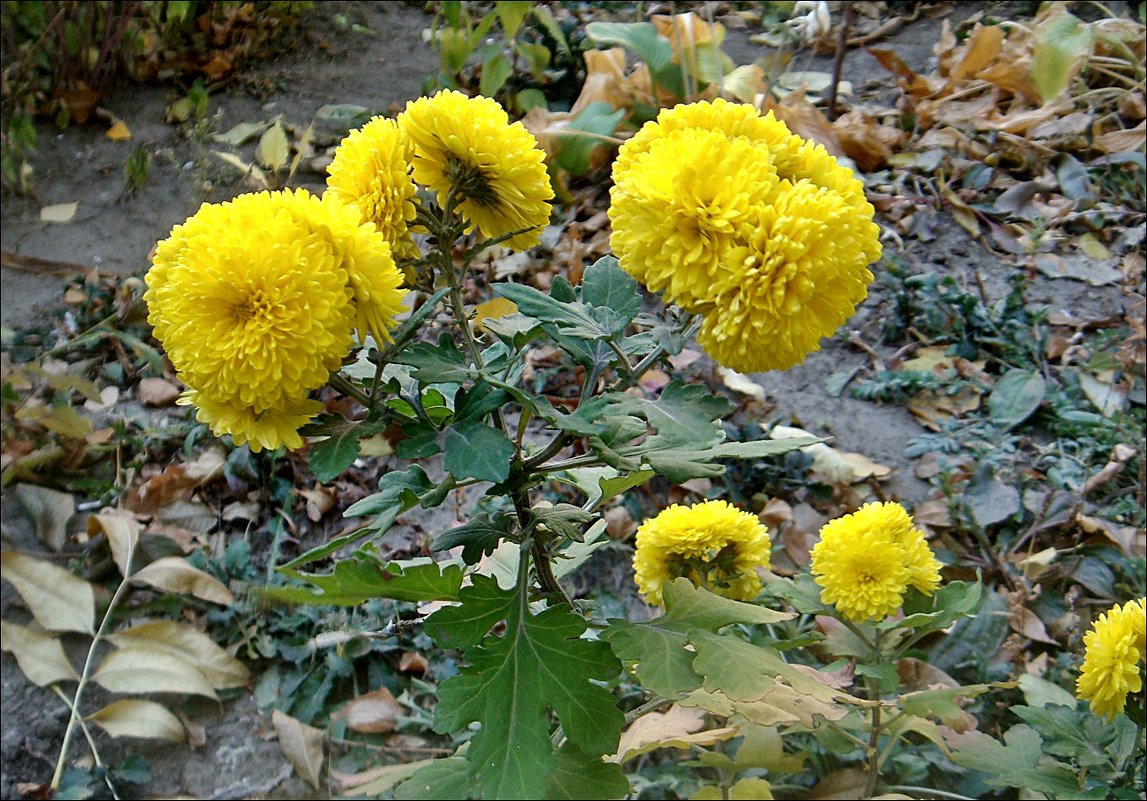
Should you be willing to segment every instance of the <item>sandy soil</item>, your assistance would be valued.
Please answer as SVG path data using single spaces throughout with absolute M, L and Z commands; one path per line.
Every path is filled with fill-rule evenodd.
M 90 266 L 121 275 L 143 274 L 151 246 L 205 201 L 220 201 L 246 189 L 236 172 L 202 153 L 212 144 L 191 140 L 164 121 L 164 107 L 175 96 L 163 87 L 130 87 L 108 98 L 104 105 L 127 122 L 134 136 L 130 142 L 110 142 L 97 124 L 60 131 L 42 124 L 39 152 L 33 159 L 38 200 L 4 196 L 0 242 L 6 252 Z M 420 8 L 401 3 L 320 2 L 307 23 L 307 44 L 248 70 L 244 78 L 209 100 L 214 131 L 282 114 L 291 123 L 304 126 L 327 103 L 353 103 L 384 111 L 418 95 L 425 78 L 437 69 L 437 54 L 420 38 L 431 19 Z M 911 504 L 924 499 L 929 486 L 913 476 L 902 453 L 906 442 L 924 431 L 901 406 L 883 407 L 826 393 L 828 375 L 868 361 L 868 355 L 846 344 L 846 331 L 798 369 L 759 377 L 772 407 L 768 421 L 799 422 L 816 433 L 834 435 L 836 446 L 899 468 L 886 489 Z M 192 753 L 183 748 L 134 744 L 146 753 L 156 778 L 146 791 L 154 797 L 185 793 L 198 798 L 274 797 L 320 797 L 288 769 L 264 719 L 249 698 L 229 705 L 220 718 L 207 712 L 199 720 L 207 726 L 207 744 Z M 28 684 L 8 654 L 2 656 L 3 714 L 0 771 L 0 797 L 16 798 L 16 783 L 48 780 L 65 721 L 64 711 L 46 691 Z M 964 274 L 971 265 L 979 268 L 990 290 L 1003 295 L 1005 269 L 991 253 L 945 217 L 939 217 L 935 242 L 908 241 L 899 258 L 913 273 L 928 270 Z M 5 268 L 0 274 L 2 323 L 8 328 L 32 325 L 59 302 L 65 276 Z M 1032 299 L 1074 309 L 1082 305 L 1117 313 L 1119 296 L 1069 281 L 1041 281 L 1033 288 Z M 939 31 L 939 20 L 919 19 L 885 43 L 916 69 L 925 70 Z M 859 90 L 890 92 L 894 82 L 863 50 L 849 53 L 845 73 Z M 123 197 L 123 162 L 139 143 L 153 155 L 148 185 L 134 197 Z M 878 342 L 886 291 L 877 287 L 849 326 L 870 343 Z M 5 499 L 3 513 L 5 536 L 29 537 L 30 525 L 14 502 Z M 68 224 L 46 224 L 39 219 L 40 206 L 78 201 L 76 217 Z M 763 54 L 763 48 L 748 43 L 744 33 L 733 31 L 727 50 L 737 63 L 748 63 Z M 829 59 L 798 54 L 791 69 L 828 69 Z M 373 36 L 351 32 L 334 24 L 339 13 L 373 31 Z M 322 176 L 303 172 L 296 184 L 320 190 Z M 967 15 L 976 4 L 959 4 L 956 14 Z M 5 584 L 5 617 L 11 589 Z

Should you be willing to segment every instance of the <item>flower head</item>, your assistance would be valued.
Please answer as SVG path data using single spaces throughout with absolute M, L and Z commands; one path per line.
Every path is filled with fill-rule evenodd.
M 881 256 L 879 233 L 860 181 L 821 146 L 801 140 L 771 114 L 761 116 L 754 107 L 715 99 L 664 110 L 621 147 L 613 169 L 610 215 L 613 231 L 610 243 L 623 269 L 685 310 L 706 315 L 698 340 L 717 362 L 742 372 L 783 369 L 800 362 L 845 321 L 865 297 L 873 276 L 867 267 Z
M 661 604 L 664 583 L 683 576 L 717 594 L 740 600 L 751 600 L 760 591 L 761 581 L 755 569 L 769 566 L 771 542 L 766 528 L 754 515 L 739 510 L 724 501 L 705 501 L 690 507 L 673 505 L 642 524 L 637 531 L 634 562 L 635 578 L 641 593 L 651 604 Z
M 410 172 L 410 163 L 413 153 L 411 143 L 404 137 L 395 121 L 381 117 L 374 117 L 364 126 L 351 132 L 342 140 L 328 169 L 327 192 L 324 197 L 336 196 L 341 200 L 358 208 L 363 222 L 372 222 L 389 243 L 394 254 L 400 258 L 417 258 L 420 254 L 410 235 L 410 225 L 416 217 L 415 196 L 417 189 Z
M 413 179 L 436 193 L 439 203 L 445 205 L 452 192 L 456 208 L 468 225 L 467 233 L 477 227 L 485 237 L 497 238 L 518 230 L 529 229 L 506 240 L 506 246 L 519 251 L 536 245 L 549 218 L 552 192 L 544 162 L 544 154 L 533 137 L 519 121 L 511 124 L 505 111 L 495 100 L 484 97 L 470 98 L 460 92 L 443 90 L 433 96 L 408 102 L 406 109 L 398 118 L 398 126 L 413 146 Z
M 146 279 L 149 320 L 183 382 L 190 388 L 184 397 L 199 408 L 199 419 L 210 424 L 217 434 L 232 434 L 239 444 L 249 440 L 253 449 L 302 445 L 297 429 L 322 407 L 307 396 L 327 382 L 351 347 L 356 320 L 383 333 L 394 324 L 389 314 L 400 302 L 399 275 L 389 255 L 389 247 L 370 223 L 359 225 L 357 212 L 334 201 L 327 204 L 301 190 L 244 195 L 220 204 L 207 204 L 160 242 Z
M 821 529 L 820 539 L 811 552 L 811 573 L 822 589 L 821 598 L 824 603 L 831 604 L 848 619 L 859 622 L 886 617 L 898 610 L 909 585 L 930 596 L 940 584 L 939 563 L 904 508 L 897 503 L 868 503 L 856 512 L 831 521 Z
M 1093 712 L 1111 719 L 1124 710 L 1128 693 L 1139 693 L 1143 686 L 1140 664 L 1146 658 L 1144 638 L 1145 618 L 1147 599 L 1140 599 L 1121 606 L 1116 605 L 1098 618 L 1084 638 L 1085 656 L 1075 691 L 1079 698 L 1088 701 Z

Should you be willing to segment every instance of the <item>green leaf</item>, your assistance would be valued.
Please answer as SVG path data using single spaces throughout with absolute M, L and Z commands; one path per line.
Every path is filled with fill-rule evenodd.
M 554 771 L 547 777 L 545 798 L 563 801 L 579 801 L 583 799 L 614 799 L 626 797 L 631 789 L 620 764 L 603 761 L 600 756 L 587 755 L 568 741 L 557 753 Z
M 637 281 L 621 269 L 616 258 L 612 256 L 606 256 L 599 259 L 585 270 L 581 286 L 581 300 L 599 310 L 607 310 L 612 314 L 608 317 L 611 333 L 621 333 L 641 310 L 642 300 Z
M 471 786 L 470 775 L 470 767 L 465 758 L 456 756 L 435 760 L 430 764 L 417 770 L 409 779 L 395 788 L 394 795 L 395 799 L 407 799 L 411 801 L 438 801 L 448 799 L 468 799 Z
M 444 465 L 456 479 L 472 478 L 484 481 L 501 482 L 509 476 L 510 460 L 516 451 L 514 445 L 503 432 L 478 420 L 473 420 L 457 424 L 447 429 L 443 436 Z
M 957 687 L 946 687 L 909 693 L 900 697 L 902 708 L 905 713 L 925 718 L 934 718 L 951 727 L 959 724 L 964 720 L 964 713 L 959 701 L 971 699 L 988 692 L 994 688 L 991 684 L 977 684 Z
M 609 333 L 594 319 L 586 305 L 575 301 L 561 301 L 534 288 L 520 284 L 502 283 L 495 285 L 494 289 L 497 294 L 514 302 L 521 313 L 545 323 L 556 325 L 564 335 L 585 339 L 607 338 Z M 551 293 L 557 284 L 556 280 L 551 289 Z
M 1025 420 L 1038 409 L 1046 395 L 1046 382 L 1041 373 L 1034 370 L 1013 369 L 1004 374 L 996 383 L 989 397 L 989 412 L 992 420 L 996 425 L 1010 429 Z
M 533 12 L 535 17 L 554 41 L 558 44 L 560 50 L 567 55 L 571 54 L 571 50 L 564 33 L 552 12 L 547 6 L 538 4 L 533 4 Z
M 463 354 L 452 341 L 447 338 L 436 345 L 424 342 L 417 342 L 409 345 L 392 357 L 393 362 L 412 366 L 416 368 L 412 374 L 413 378 L 425 383 L 463 383 L 471 377 L 471 371 Z
M 381 566 L 373 560 L 357 557 L 338 561 L 330 574 L 307 573 L 279 567 L 279 572 L 311 584 L 315 588 L 293 587 L 269 587 L 262 590 L 261 595 L 281 602 L 320 605 L 357 606 L 371 598 L 389 598 L 401 601 L 420 602 L 439 600 L 456 600 L 461 587 L 462 571 L 458 565 L 442 565 L 432 562 L 417 564 L 393 562 Z
M 991 464 L 985 463 L 980 466 L 972 480 L 968 484 L 965 494 L 964 500 L 970 509 L 972 517 L 982 529 L 1004 521 L 1019 513 L 1022 509 L 1020 496 L 1015 487 L 998 480 L 992 474 Z
M 685 384 L 679 380 L 674 380 L 665 386 L 657 400 L 624 395 L 617 403 L 620 411 L 644 417 L 659 434 L 658 442 L 666 444 L 698 445 L 705 446 L 713 444 L 723 436 L 716 422 L 735 408 L 726 400 L 713 395 L 705 386 L 698 384 Z
M 465 652 L 469 665 L 439 686 L 439 703 L 436 709 L 435 730 L 443 733 L 461 730 L 471 722 L 481 722 L 481 729 L 470 742 L 467 757 L 479 793 L 490 798 L 541 798 L 546 788 L 546 779 L 556 766 L 549 735 L 546 710 L 553 707 L 570 742 L 590 756 L 615 752 L 624 718 L 608 690 L 591 682 L 612 680 L 620 668 L 605 643 L 580 639 L 587 623 L 562 605 L 531 616 L 519 589 L 500 591 L 494 580 L 475 575 L 475 585 L 461 592 L 462 607 L 439 610 L 427 622 L 428 633 L 435 618 L 462 619 L 463 639 L 469 639 L 475 629 L 505 619 L 505 635 L 485 639 Z
M 454 480 L 449 477 L 441 484 L 434 483 L 420 466 L 414 465 L 405 469 L 388 472 L 379 481 L 380 492 L 359 500 L 344 512 L 344 517 L 378 515 L 374 522 L 357 531 L 338 537 L 312 549 L 283 565 L 280 569 L 293 569 L 325 557 L 356 541 L 374 533 L 386 533 L 400 514 L 419 504 L 426 508 L 437 505 L 454 488 Z
M 508 538 L 511 534 L 510 524 L 512 517 L 505 513 L 490 514 L 485 512 L 479 512 L 464 524 L 439 534 L 431 543 L 431 551 L 448 550 L 459 545 L 463 546 L 463 561 L 469 565 L 475 564 L 485 555 L 492 553 L 502 540 Z
M 304 436 L 326 435 L 327 439 L 311 445 L 308 451 L 312 471 L 320 482 L 326 483 L 338 477 L 358 457 L 360 440 L 379 433 L 386 428 L 386 423 L 379 420 L 349 421 L 337 414 L 324 414 L 301 431 Z
M 982 732 L 972 731 L 961 736 L 958 747 L 953 750 L 953 760 L 960 766 L 980 771 L 988 775 L 988 784 L 997 787 L 1016 787 L 1047 794 L 1055 798 L 1085 799 L 1106 797 L 1107 787 L 1100 787 L 1093 790 L 1084 790 L 1071 767 L 1042 753 L 1042 738 L 1032 727 L 1020 723 L 1005 732 L 1003 743 Z
M 498 0 L 495 4 L 495 11 L 507 38 L 511 39 L 515 37 L 522 22 L 530 10 L 532 3 L 527 0 Z M 485 95 L 491 97 L 493 95 Z
M 538 522 L 555 534 L 579 542 L 583 540 L 585 524 L 595 519 L 595 514 L 568 503 L 559 503 L 551 507 L 540 507 L 532 510 Z
M 1092 50 L 1094 39 L 1092 28 L 1068 12 L 1055 14 L 1037 29 L 1031 65 L 1032 80 L 1044 103 L 1054 100 L 1067 88 Z
M 926 596 L 914 590 L 906 596 L 904 604 L 904 619 L 880 622 L 877 627 L 884 630 L 901 627 L 915 628 L 918 634 L 944 629 L 960 618 L 974 616 L 979 609 L 982 597 L 982 584 L 978 582 L 970 583 L 959 581 L 952 581 L 942 587 L 932 596 Z
M 479 91 L 483 96 L 493 98 L 502 88 L 514 70 L 510 61 L 504 53 L 498 52 L 483 61 L 479 85 Z
M 608 137 L 612 137 L 625 115 L 625 109 L 615 109 L 608 102 L 596 101 L 588 105 L 564 125 L 563 133 L 557 134 L 560 147 L 555 161 L 559 167 L 572 175 L 578 176 L 586 174 L 590 168 L 590 159 L 593 151 L 608 144 Z
M 629 49 L 642 61 L 647 65 L 652 73 L 656 73 L 669 64 L 672 59 L 672 48 L 670 42 L 659 34 L 654 24 L 644 22 L 634 23 L 592 22 L 585 26 L 585 34 L 596 44 L 619 44 Z
M 480 574 L 473 574 L 473 585 L 460 593 L 464 605 L 445 608 L 436 612 L 427 619 L 424 628 L 426 632 L 436 643 L 445 648 L 465 649 L 477 645 L 496 623 L 507 616 L 513 598 L 500 588 L 494 578 Z
M 793 613 L 776 611 L 760 606 L 722 597 L 703 588 L 695 586 L 687 578 L 679 577 L 666 584 L 663 589 L 667 613 L 657 620 L 667 627 L 683 631 L 692 628 L 714 631 L 731 624 L 771 624 L 791 620 L 797 616 Z

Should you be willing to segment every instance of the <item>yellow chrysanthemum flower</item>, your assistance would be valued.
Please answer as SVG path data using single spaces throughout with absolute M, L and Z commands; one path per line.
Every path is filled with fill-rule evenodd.
M 907 588 L 913 586 L 930 596 L 940 584 L 939 562 L 903 507 L 895 503 L 868 503 L 856 512 L 829 522 L 820 530 L 820 539 L 811 552 L 811 573 L 822 589 L 821 598 L 824 603 L 833 605 L 846 618 L 857 622 L 888 617 L 900 607 Z
M 778 192 L 772 204 L 762 209 L 758 226 L 743 242 L 729 249 L 723 258 L 727 268 L 713 290 L 720 293 L 698 334 L 698 343 L 719 363 L 743 373 L 787 368 L 803 361 L 807 354 L 820 349 L 820 338 L 832 333 L 852 315 L 865 296 L 873 275 L 867 268 L 868 258 L 850 235 L 849 219 L 853 214 L 840 195 L 818 188 L 804 179 L 789 190 Z
M 664 288 L 666 300 L 706 316 L 698 341 L 720 363 L 742 372 L 783 369 L 800 362 L 853 313 L 874 277 L 867 266 L 880 258 L 879 230 L 860 181 L 820 146 L 797 137 L 770 114 L 762 117 L 754 107 L 720 100 L 683 105 L 662 112 L 621 147 L 613 170 L 614 186 L 611 192 L 612 247 L 622 267 L 655 291 Z M 683 235 L 677 207 L 692 210 L 694 219 L 731 221 L 727 202 L 705 204 L 689 181 L 655 184 L 657 174 L 690 174 L 684 166 L 697 164 L 711 198 L 735 185 L 754 161 L 746 152 L 758 151 L 776 177 L 765 182 L 763 195 L 749 194 L 749 209 L 736 205 L 738 226 L 724 225 L 719 236 Z M 682 137 L 688 131 L 699 132 L 689 141 Z
M 729 141 L 721 132 L 686 129 L 672 132 L 649 143 L 649 148 L 634 159 L 626 181 L 612 189 L 611 217 L 614 231 L 611 244 L 622 268 L 653 291 L 663 291 L 666 301 L 700 313 L 720 289 L 735 284 L 740 274 L 722 258 L 757 227 L 759 214 L 773 195 L 779 182 L 768 152 L 742 140 Z
M 359 209 L 363 222 L 372 222 L 388 242 L 397 258 L 417 258 L 420 254 L 411 237 L 410 226 L 416 217 L 415 197 L 417 188 L 410 173 L 413 150 L 411 143 L 404 137 L 395 121 L 381 117 L 375 117 L 362 127 L 351 132 L 342 140 L 328 169 L 327 192 L 324 197 L 333 195 Z
M 673 505 L 642 524 L 637 531 L 634 561 L 635 579 L 641 593 L 650 604 L 660 604 L 665 583 L 681 576 L 719 595 L 740 600 L 750 600 L 758 594 L 762 585 L 755 568 L 769 566 L 771 542 L 766 527 L 753 515 L 737 509 L 723 500 L 702 502 L 691 507 Z
M 401 276 L 390 257 L 389 246 L 371 223 L 360 224 L 357 211 L 333 199 L 326 203 L 301 190 L 244 195 L 222 204 L 206 204 L 158 245 L 151 270 L 147 273 L 149 320 L 188 391 L 185 399 L 199 408 L 199 420 L 209 423 L 217 434 L 232 434 L 239 445 L 249 440 L 253 449 L 302 445 L 297 429 L 322 408 L 307 395 L 325 384 L 352 346 L 355 323 L 384 337 L 402 303 Z
M 1076 695 L 1081 699 L 1089 701 L 1092 711 L 1111 720 L 1125 708 L 1127 694 L 1141 692 L 1143 684 L 1139 663 L 1145 659 L 1144 630 L 1145 598 L 1121 606 L 1116 605 L 1098 618 L 1084 638 L 1085 656 L 1076 688 Z
M 548 223 L 551 208 L 548 201 L 554 197 L 544 162 L 544 154 L 533 137 L 520 122 L 510 123 L 507 114 L 495 100 L 484 97 L 470 98 L 460 92 L 445 89 L 430 97 L 408 102 L 406 109 L 398 118 L 398 126 L 413 145 L 413 173 L 415 181 L 432 189 L 444 206 L 453 189 L 456 209 L 468 224 L 467 233 L 477 227 L 485 237 L 496 238 L 517 230 L 530 229 L 504 242 L 509 248 L 520 251 L 538 244 L 543 227 Z

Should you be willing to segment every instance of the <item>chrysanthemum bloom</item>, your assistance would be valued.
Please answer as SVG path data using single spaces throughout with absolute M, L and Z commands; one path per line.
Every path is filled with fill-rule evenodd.
M 849 620 L 860 622 L 886 618 L 900 607 L 908 587 L 912 586 L 930 596 L 940 584 L 939 564 L 920 531 L 914 527 L 911 518 L 898 503 L 868 503 L 856 512 L 829 522 L 820 530 L 820 539 L 811 552 L 811 571 L 816 583 L 822 587 L 821 600 L 832 605 Z
M 867 267 L 880 257 L 879 230 L 860 181 L 821 146 L 801 140 L 770 114 L 762 117 L 754 107 L 719 100 L 677 107 L 663 112 L 621 147 L 613 171 L 610 214 L 613 230 L 611 245 L 623 269 L 652 288 L 666 287 L 666 300 L 707 315 L 698 341 L 721 364 L 742 372 L 784 369 L 800 362 L 855 311 L 874 277 Z M 753 160 L 741 154 L 747 148 L 760 151 L 778 180 L 767 182 L 764 198 L 753 197 L 749 212 L 736 218 L 746 222 L 723 236 L 694 237 L 705 246 L 689 248 L 690 239 L 666 236 L 673 204 L 694 209 L 695 216 L 704 220 L 716 210 L 724 221 L 726 203 L 714 207 L 681 190 L 661 206 L 669 219 L 654 227 L 648 187 L 657 170 L 669 170 L 667 142 L 687 131 L 705 131 L 704 149 L 673 154 L 683 164 L 704 163 L 711 192 L 734 180 Z M 686 281 L 692 292 L 679 288 Z
M 741 279 L 743 271 L 723 257 L 752 235 L 762 213 L 776 193 L 778 179 L 768 151 L 745 140 L 729 140 L 723 133 L 692 128 L 674 131 L 649 143 L 649 147 L 633 159 L 624 184 L 615 191 L 610 211 L 614 233 L 610 243 L 623 268 L 653 291 L 663 292 L 666 302 L 674 303 L 691 312 L 707 312 L 723 288 L 731 288 Z
M 389 243 L 394 254 L 399 258 L 417 258 L 420 254 L 411 237 L 409 226 L 416 217 L 415 197 L 417 189 L 411 174 L 412 145 L 402 134 L 396 122 L 382 117 L 375 117 L 361 128 L 351 132 L 342 140 L 328 169 L 327 192 L 324 197 L 333 195 L 359 209 L 362 220 L 372 222 Z
M 1143 686 L 1139 663 L 1145 659 L 1144 630 L 1145 598 L 1121 606 L 1117 605 L 1099 617 L 1084 638 L 1085 656 L 1076 688 L 1078 698 L 1088 701 L 1093 712 L 1110 720 L 1124 710 L 1128 693 L 1139 693 Z
M 690 507 L 673 505 L 642 524 L 637 531 L 634 562 L 635 580 L 642 594 L 650 604 L 661 604 L 664 583 L 683 576 L 719 595 L 740 600 L 752 600 L 760 590 L 762 584 L 755 568 L 769 566 L 771 542 L 766 528 L 754 515 L 739 510 L 724 501 L 705 501 Z
M 467 233 L 477 227 L 485 237 L 496 238 L 517 230 L 530 229 L 505 241 L 509 248 L 520 251 L 538 244 L 543 227 L 548 223 L 551 208 L 548 201 L 554 196 L 544 162 L 544 154 L 533 137 L 520 122 L 510 123 L 507 114 L 495 100 L 484 97 L 470 98 L 460 92 L 445 89 L 430 97 L 408 102 L 406 109 L 398 118 L 399 127 L 413 145 L 413 173 L 415 181 L 432 189 L 444 206 L 453 189 L 456 209 L 468 224 Z
M 297 429 L 322 407 L 307 394 L 324 385 L 352 346 L 356 318 L 377 319 L 382 333 L 395 322 L 381 311 L 401 300 L 400 275 L 389 256 L 389 247 L 371 224 L 359 225 L 357 212 L 336 202 L 324 203 L 302 191 L 244 195 L 222 204 L 207 204 L 158 244 L 153 266 L 147 275 L 149 320 L 183 382 L 189 387 L 185 400 L 198 406 L 198 418 L 219 434 L 231 434 L 239 445 L 250 441 L 253 450 L 303 444 Z

